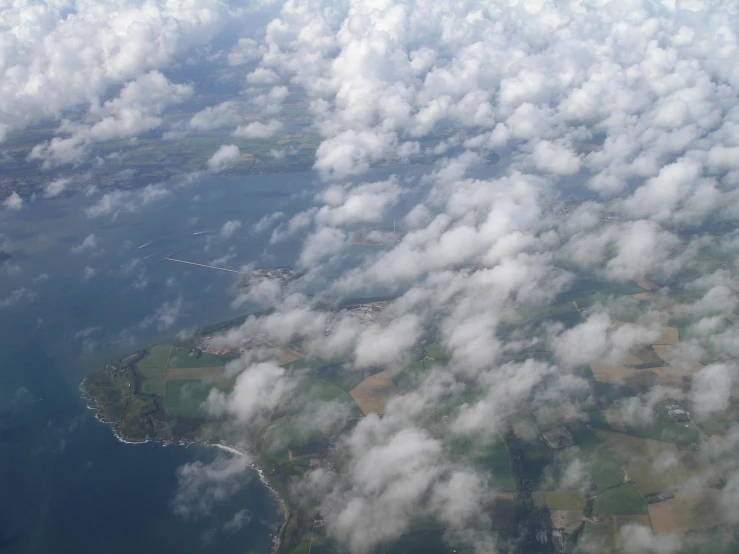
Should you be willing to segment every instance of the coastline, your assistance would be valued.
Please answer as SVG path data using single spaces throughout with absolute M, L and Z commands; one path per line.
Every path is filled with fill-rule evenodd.
M 123 436 L 119 431 L 115 422 L 109 421 L 102 416 L 102 407 L 96 402 L 94 398 L 85 391 L 84 386 L 85 378 L 80 383 L 78 388 L 88 409 L 95 412 L 95 419 L 102 423 L 111 427 L 114 437 L 121 443 L 133 445 L 146 444 L 152 442 L 165 447 L 174 444 L 181 446 L 198 446 L 213 447 L 236 456 L 246 456 L 250 461 L 250 467 L 256 472 L 261 483 L 269 490 L 279 507 L 282 521 L 273 538 L 273 543 L 270 554 L 277 554 L 280 550 L 284 530 L 287 525 L 290 514 L 290 510 L 286 501 L 269 481 L 262 469 L 252 461 L 252 457 L 246 452 L 228 444 L 203 441 L 167 440 L 152 438 L 137 440 L 131 440 Z
M 287 525 L 290 514 L 290 510 L 286 501 L 269 481 L 262 469 L 252 461 L 248 453 L 226 444 L 220 443 L 202 443 L 206 446 L 214 447 L 228 452 L 234 455 L 245 456 L 250 459 L 250 465 L 257 474 L 260 481 L 271 493 L 280 507 L 282 521 L 273 539 L 273 544 L 271 554 L 276 554 L 280 549 L 284 530 Z

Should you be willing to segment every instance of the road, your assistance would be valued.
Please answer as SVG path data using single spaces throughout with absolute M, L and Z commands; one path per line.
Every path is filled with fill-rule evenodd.
M 209 265 L 192 262 L 178 259 L 170 257 L 165 257 L 164 259 L 169 261 L 181 263 L 201 267 L 223 271 L 228 272 L 240 274 L 243 273 L 240 271 Z

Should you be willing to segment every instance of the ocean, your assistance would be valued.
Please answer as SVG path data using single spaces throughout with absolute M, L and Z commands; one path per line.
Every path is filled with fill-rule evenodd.
M 254 306 L 231 307 L 238 275 L 165 261 L 164 256 L 176 250 L 180 258 L 206 263 L 225 257 L 219 264 L 236 269 L 248 262 L 274 265 L 293 264 L 299 245 L 287 241 L 271 249 L 267 244 L 269 233 L 251 233 L 251 226 L 267 213 L 282 211 L 289 215 L 305 206 L 316 178 L 308 174 L 232 178 L 209 176 L 194 183 L 169 186 L 170 195 L 131 212 L 125 207 L 91 219 L 85 211 L 100 200 L 101 194 L 28 200 L 20 211 L 0 213 L 0 248 L 14 256 L 0 266 L 0 522 L 0 550 L 4 553 L 89 553 L 173 552 L 268 553 L 279 518 L 278 505 L 250 467 L 229 497 L 188 518 L 174 513 L 173 501 L 179 489 L 178 468 L 197 462 L 207 464 L 232 454 L 205 447 L 150 444 L 132 445 L 118 442 L 110 427 L 97 421 L 80 396 L 78 383 L 94 367 L 151 343 L 165 340 L 181 329 L 193 329 L 239 315 Z M 230 239 L 223 238 L 220 228 L 228 221 L 240 221 L 240 226 Z M 241 525 L 227 525 L 237 516 Z M 130 203 L 137 193 L 122 200 Z

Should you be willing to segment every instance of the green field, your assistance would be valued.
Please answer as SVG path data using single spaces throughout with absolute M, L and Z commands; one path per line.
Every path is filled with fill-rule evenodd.
M 396 541 L 375 551 L 376 554 L 405 554 L 414 553 L 435 554 L 451 554 L 452 550 L 443 540 L 443 532 L 439 530 L 426 530 L 413 532 L 402 536 Z
M 577 541 L 578 552 L 585 554 L 607 554 L 614 551 L 613 521 L 608 517 L 598 523 L 585 522 Z
M 313 431 L 309 428 L 305 428 L 301 419 L 293 416 L 286 416 L 268 424 L 262 436 L 261 450 L 263 454 L 279 462 L 287 462 L 291 451 L 293 456 L 316 455 L 318 447 L 311 449 L 310 445 L 315 445 L 326 438 L 323 434 Z
M 162 369 L 161 373 L 156 374 L 152 374 L 142 379 L 140 386 L 140 392 L 143 394 L 150 394 L 162 396 L 166 395 L 167 382 L 165 373 Z
M 348 392 L 336 384 L 320 377 L 308 376 L 301 379 L 300 384 L 293 394 L 292 402 L 295 408 L 302 408 L 309 407 L 315 402 L 339 402 L 347 404 L 352 411 L 352 415 L 357 416 L 361 416 L 361 411 Z
M 593 514 L 598 515 L 600 517 L 616 515 L 647 514 L 647 503 L 633 484 L 625 484 L 600 492 L 593 508 Z
M 147 349 L 147 354 L 135 364 L 137 373 L 141 379 L 139 391 L 143 394 L 152 394 L 164 396 L 166 392 L 166 367 L 171 348 L 169 345 L 155 345 Z
M 310 546 L 310 554 L 338 554 L 341 552 L 335 542 L 326 538 L 318 539 L 314 538 Z M 305 548 L 309 543 L 304 542 L 299 544 L 297 548 L 292 553 L 297 554 L 309 551 Z
M 425 346 L 425 355 L 434 359 L 438 363 L 445 361 L 449 359 L 449 355 L 438 342 L 434 342 L 429 344 Z
M 516 490 L 511 468 L 511 462 L 507 446 L 503 439 L 498 438 L 489 444 L 485 445 L 464 437 L 454 437 L 446 440 L 450 451 L 451 457 L 462 462 L 470 462 L 481 471 L 488 475 L 491 487 L 499 491 L 512 491 Z
M 302 377 L 299 387 L 294 391 L 290 404 L 285 408 L 292 413 L 269 423 L 261 431 L 261 451 L 272 459 L 284 462 L 289 456 L 289 450 L 295 456 L 315 454 L 318 449 L 317 444 L 330 438 L 311 420 L 311 409 L 336 411 L 338 404 L 346 406 L 348 418 L 361 418 L 361 410 L 347 392 L 335 384 L 314 376 Z
M 638 427 L 627 426 L 629 435 L 666 442 L 681 444 L 701 443 L 701 432 L 692 425 L 687 428 L 685 423 L 671 421 L 661 417 L 657 417 L 651 424 L 645 424 Z
M 223 366 L 228 359 L 227 357 L 213 355 L 207 353 L 203 353 L 199 356 L 195 357 L 189 357 L 187 349 L 181 348 L 174 348 L 169 360 L 168 368 L 189 368 L 210 367 Z
M 170 355 L 171 345 L 155 345 L 147 348 L 147 354 L 140 360 L 136 364 L 138 370 L 144 375 L 148 375 L 147 371 L 152 370 L 164 370 L 167 366 L 167 361 Z
M 673 490 L 683 485 L 689 477 L 688 473 L 680 461 L 680 450 L 672 443 L 634 437 L 625 434 L 602 431 L 598 431 L 598 436 L 602 438 L 616 459 L 620 461 L 635 484 L 644 495 L 657 492 Z M 670 464 L 657 470 L 655 460 L 673 460 Z
M 606 445 L 601 442 L 595 434 L 582 424 L 571 424 L 569 427 L 579 446 L 581 459 L 585 462 L 590 481 L 600 491 L 617 485 L 623 482 L 624 475 L 620 465 L 608 449 Z
M 504 441 L 501 439 L 495 441 L 493 444 L 487 447 L 476 457 L 474 461 L 478 466 L 489 474 L 491 479 L 491 486 L 497 490 L 506 491 L 515 491 L 515 483 L 512 475 L 510 458 L 507 447 Z
M 182 417 L 202 419 L 206 416 L 205 412 L 201 409 L 201 405 L 206 399 L 210 391 L 215 386 L 211 383 L 208 383 L 197 380 L 179 380 L 169 382 L 167 385 L 166 395 L 164 396 L 163 403 L 166 414 L 171 417 Z
M 578 510 L 582 511 L 585 507 L 586 501 L 584 494 L 576 490 L 558 490 L 554 491 L 536 491 L 532 493 L 532 499 L 537 508 L 541 508 L 546 507 L 551 510 Z
M 369 375 L 368 371 L 360 371 L 349 368 L 344 365 L 345 359 L 341 358 L 326 360 L 311 358 L 306 356 L 284 365 L 285 369 L 298 374 L 306 374 L 320 378 L 330 382 L 338 386 L 347 392 Z M 295 348 L 300 349 L 299 343 Z
M 437 362 L 433 361 L 419 360 L 410 364 L 392 378 L 400 390 L 407 391 L 412 390 L 416 385 L 421 376 Z

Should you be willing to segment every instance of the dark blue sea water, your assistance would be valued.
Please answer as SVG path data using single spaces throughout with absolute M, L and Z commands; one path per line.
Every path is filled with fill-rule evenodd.
M 21 211 L 0 213 L 0 248 L 14 255 L 0 267 L 0 551 L 13 553 L 268 552 L 278 517 L 276 502 L 248 468 L 229 500 L 215 504 L 207 515 L 186 519 L 174 513 L 172 502 L 178 491 L 177 468 L 196 461 L 207 463 L 227 455 L 212 448 L 124 444 L 117 441 L 109 427 L 98 422 L 79 396 L 78 383 L 93 367 L 153 342 L 162 341 L 181 329 L 191 329 L 238 315 L 231 307 L 236 275 L 163 261 L 164 255 L 179 249 L 179 257 L 205 263 L 223 256 L 233 256 L 222 264 L 236 269 L 243 263 L 291 264 L 298 246 L 289 242 L 266 249 L 267 234 L 250 234 L 250 227 L 266 213 L 281 210 L 289 214 L 303 207 L 314 178 L 307 174 L 233 179 L 211 177 L 187 186 L 172 186 L 170 196 L 131 212 L 120 210 L 92 219 L 84 211 L 100 199 L 99 195 L 26 201 Z M 230 240 L 218 236 L 222 225 L 228 220 L 240 220 L 241 228 Z M 239 511 L 249 522 L 237 530 L 223 528 Z M 192 235 L 203 230 L 215 231 L 210 234 Z

